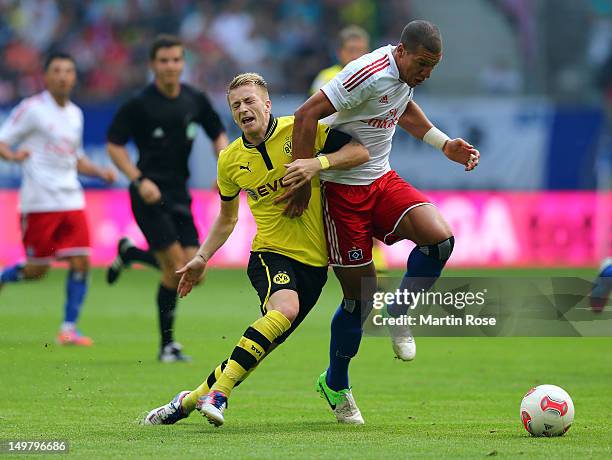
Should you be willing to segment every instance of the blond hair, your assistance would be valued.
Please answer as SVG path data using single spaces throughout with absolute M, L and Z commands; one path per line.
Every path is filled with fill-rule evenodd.
M 266 94 L 268 93 L 268 88 L 267 83 L 264 78 L 260 75 L 256 73 L 243 73 L 234 77 L 228 86 L 227 95 L 230 91 L 242 86 L 249 85 L 254 85 L 263 89 Z
M 361 27 L 357 25 L 348 25 L 341 30 L 339 34 L 339 46 L 344 47 L 348 41 L 355 39 L 361 39 L 365 41 L 369 44 L 370 39 L 369 35 L 367 31 Z

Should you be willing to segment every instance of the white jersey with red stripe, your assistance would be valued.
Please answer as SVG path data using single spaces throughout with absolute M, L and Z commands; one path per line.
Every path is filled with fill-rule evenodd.
M 20 191 L 20 209 L 22 213 L 77 210 L 84 208 L 84 193 L 78 180 L 77 161 L 82 154 L 83 116 L 82 110 L 70 101 L 64 106 L 60 106 L 47 91 L 41 93 L 25 99 L 13 110 L 0 129 L 0 141 L 30 152 L 30 157 L 22 163 L 23 176 Z
M 368 185 L 391 170 L 389 162 L 393 134 L 400 117 L 413 96 L 413 89 L 400 79 L 399 72 L 392 53 L 396 47 L 389 45 L 380 48 L 351 62 L 333 79 L 321 88 L 337 112 L 324 120 L 326 123 L 360 141 L 369 150 L 370 160 L 364 164 L 348 170 L 327 170 L 320 173 L 321 180 L 350 185 Z

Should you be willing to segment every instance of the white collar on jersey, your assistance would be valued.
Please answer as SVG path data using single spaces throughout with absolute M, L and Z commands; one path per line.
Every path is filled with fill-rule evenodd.
M 45 102 L 52 105 L 58 109 L 61 110 L 65 109 L 71 105 L 72 103 L 70 99 L 69 98 L 64 106 L 59 105 L 55 99 L 53 97 L 48 90 L 44 90 L 41 94 L 42 97 Z
M 385 50 L 387 53 L 389 57 L 390 63 L 390 71 L 392 76 L 397 79 L 403 82 L 403 80 L 401 80 L 398 67 L 394 57 L 393 52 L 395 50 L 396 46 L 392 45 L 388 45 Z

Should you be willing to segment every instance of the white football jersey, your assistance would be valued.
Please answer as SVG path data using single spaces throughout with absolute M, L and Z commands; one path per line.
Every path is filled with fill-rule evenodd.
M 76 210 L 84 208 L 84 194 L 77 176 L 77 159 L 83 155 L 82 141 L 83 129 L 83 114 L 80 108 L 71 102 L 62 107 L 56 103 L 50 93 L 44 92 L 25 99 L 15 108 L 0 129 L 0 141 L 30 152 L 30 157 L 22 163 L 23 176 L 20 191 L 20 209 L 22 213 Z
M 392 138 L 397 124 L 413 95 L 413 89 L 400 79 L 399 72 L 392 54 L 395 47 L 388 44 L 347 64 L 344 69 L 321 89 L 326 95 L 337 112 L 324 120 L 333 127 L 348 134 L 363 144 L 369 150 L 370 160 L 364 164 L 345 171 L 337 170 L 321 171 L 320 176 L 322 180 L 351 185 L 368 185 L 390 170 L 389 157 L 392 144 Z

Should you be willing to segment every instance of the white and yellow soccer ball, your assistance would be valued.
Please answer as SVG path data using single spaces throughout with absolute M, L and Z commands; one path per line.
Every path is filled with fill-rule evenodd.
M 520 416 L 524 427 L 532 436 L 544 436 L 548 437 L 561 436 L 569 429 L 574 419 L 574 405 L 572 400 L 568 393 L 558 386 L 545 384 L 533 388 L 524 396 L 520 406 Z

